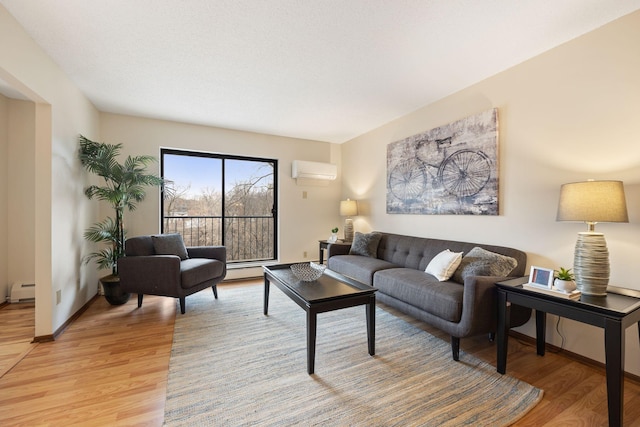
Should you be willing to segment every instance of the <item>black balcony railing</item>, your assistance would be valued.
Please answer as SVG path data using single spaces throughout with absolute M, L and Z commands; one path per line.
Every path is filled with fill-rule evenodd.
M 163 216 L 163 233 L 178 233 L 182 235 L 186 246 L 200 246 L 225 245 L 227 249 L 227 262 L 243 262 L 267 260 L 275 260 L 275 251 L 274 220 L 273 216 Z

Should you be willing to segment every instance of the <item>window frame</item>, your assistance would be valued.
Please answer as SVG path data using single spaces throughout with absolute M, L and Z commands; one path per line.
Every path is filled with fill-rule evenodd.
M 271 264 L 279 259 L 278 244 L 278 213 L 279 207 L 278 184 L 279 180 L 278 169 L 278 159 L 257 157 L 188 150 L 171 148 L 160 148 L 160 176 L 164 178 L 165 159 L 164 155 L 175 155 L 191 157 L 199 157 L 215 159 L 222 161 L 221 174 L 222 199 L 221 204 L 221 245 L 226 246 L 226 209 L 225 160 L 233 160 L 270 163 L 273 168 L 273 204 L 271 211 L 273 218 L 273 233 L 272 237 L 273 241 L 273 257 L 257 260 L 243 260 L 227 261 L 231 264 L 262 265 Z M 162 187 L 160 201 L 160 227 L 161 233 L 165 233 L 165 218 L 164 214 L 165 200 L 165 191 Z

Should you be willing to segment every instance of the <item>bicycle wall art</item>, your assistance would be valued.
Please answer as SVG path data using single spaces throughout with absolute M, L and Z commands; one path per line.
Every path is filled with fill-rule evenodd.
M 423 214 L 498 215 L 498 123 L 497 108 L 465 118 L 389 144 L 387 148 L 387 214 Z

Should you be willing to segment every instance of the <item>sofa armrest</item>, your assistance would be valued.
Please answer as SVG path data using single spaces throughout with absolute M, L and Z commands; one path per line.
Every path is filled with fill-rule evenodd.
M 509 279 L 505 277 L 487 276 L 470 276 L 465 278 L 463 296 L 463 316 L 459 324 L 461 336 L 467 336 L 479 333 L 492 332 L 496 332 L 497 318 L 497 288 L 494 283 Z M 531 311 L 516 305 L 512 306 L 513 319 L 512 326 L 518 326 L 524 324 L 530 317 Z
M 351 246 L 351 244 L 343 243 L 337 243 L 333 244 L 329 244 L 327 248 L 327 259 L 335 255 L 345 255 L 349 254 Z
M 127 256 L 123 257 L 118 260 L 118 272 L 120 279 L 121 286 L 125 292 L 146 293 L 171 296 L 175 294 L 176 290 L 180 285 L 180 257 L 173 255 L 152 255 L 150 256 Z
M 190 258 L 202 258 L 215 259 L 220 261 L 226 264 L 226 246 L 196 246 L 194 247 L 187 247 L 187 251 Z

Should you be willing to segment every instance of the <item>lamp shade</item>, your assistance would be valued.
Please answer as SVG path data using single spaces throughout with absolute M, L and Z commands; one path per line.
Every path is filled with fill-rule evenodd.
M 568 183 L 561 186 L 560 197 L 557 214 L 557 221 L 580 221 L 589 223 L 606 222 L 628 222 L 628 216 L 624 189 L 622 181 L 599 181 L 592 180 L 583 182 Z
M 354 200 L 347 199 L 340 202 L 340 215 L 343 216 L 352 216 L 357 215 L 357 202 Z

